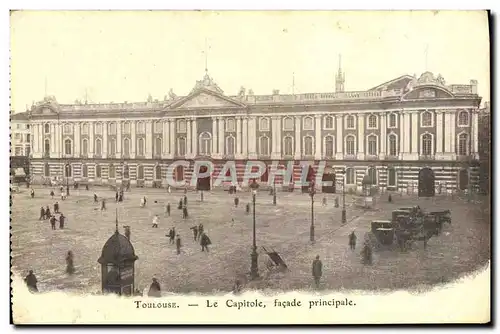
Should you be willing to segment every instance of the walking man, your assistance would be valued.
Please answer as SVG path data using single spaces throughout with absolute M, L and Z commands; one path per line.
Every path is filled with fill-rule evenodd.
M 354 231 L 352 231 L 349 236 L 349 243 L 350 249 L 354 251 L 356 247 L 356 242 L 357 238 Z
M 312 275 L 314 279 L 315 288 L 319 288 L 320 280 L 322 276 L 322 263 L 318 254 L 315 259 L 312 263 Z
M 176 239 L 176 244 L 177 254 L 179 255 L 181 252 L 181 241 L 180 236 L 178 233 Z

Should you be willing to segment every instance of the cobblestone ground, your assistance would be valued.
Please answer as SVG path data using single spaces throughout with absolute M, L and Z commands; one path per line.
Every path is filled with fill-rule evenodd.
M 376 211 L 364 212 L 350 204 L 353 200 L 348 195 L 347 226 L 340 225 L 340 209 L 333 206 L 335 195 L 328 195 L 328 206 L 322 206 L 322 194 L 316 195 L 315 212 L 316 240 L 314 244 L 309 243 L 310 211 L 309 195 L 296 193 L 279 193 L 277 206 L 272 206 L 272 196 L 262 191 L 257 196 L 257 243 L 259 247 L 259 268 L 264 279 L 249 283 L 248 287 L 282 289 L 311 289 L 311 260 L 319 254 L 324 264 L 323 289 L 397 289 L 436 284 L 453 280 L 486 264 L 490 257 L 490 231 L 489 204 L 486 198 L 470 202 L 462 198 L 417 199 L 396 195 L 392 204 L 380 198 Z M 170 194 L 154 189 L 134 189 L 127 194 L 124 203 L 114 204 L 114 192 L 97 188 L 98 195 L 107 198 L 108 211 L 100 212 L 92 201 L 92 191 L 73 191 L 66 201 L 58 201 L 67 219 L 67 229 L 52 231 L 48 221 L 38 222 L 40 206 L 54 204 L 48 195 L 50 190 L 38 188 L 35 199 L 30 199 L 27 191 L 13 195 L 12 218 L 12 266 L 14 271 L 24 276 L 29 269 L 33 269 L 39 281 L 39 289 L 43 291 L 63 289 L 76 291 L 97 292 L 100 288 L 100 268 L 97 262 L 103 245 L 115 230 L 115 208 L 118 206 L 120 233 L 123 225 L 131 225 L 131 239 L 139 259 L 136 263 L 136 284 L 141 290 L 149 286 L 153 275 L 157 277 L 165 291 L 185 293 L 190 292 L 208 293 L 231 290 L 235 278 L 245 276 L 249 271 L 252 236 L 252 215 L 245 215 L 245 204 L 252 200 L 250 193 L 239 193 L 240 207 L 234 208 L 233 197 L 224 192 L 205 193 L 204 202 L 200 202 L 199 193 L 188 193 L 190 218 L 184 221 L 176 205 L 183 194 L 179 192 Z M 391 251 L 375 252 L 373 265 L 368 267 L 361 265 L 359 251 L 351 252 L 347 245 L 347 235 L 355 228 L 359 244 L 372 219 L 390 219 L 390 210 L 417 203 L 425 210 L 448 208 L 452 209 L 453 225 L 445 225 L 444 233 L 431 239 L 426 250 L 418 243 L 408 252 Z M 290 268 L 287 274 L 268 273 L 266 267 L 268 257 L 260 246 L 274 249 L 280 253 Z M 202 252 L 198 243 L 194 242 L 190 227 L 202 222 L 213 243 L 209 253 Z M 173 225 L 183 240 L 182 254 L 178 256 L 165 235 Z M 65 253 L 71 249 L 75 255 L 76 275 L 65 276 Z M 159 229 L 150 228 L 153 214 L 159 214 L 161 220 Z M 163 209 L 166 202 L 171 202 L 173 216 L 165 218 Z M 145 208 L 138 208 L 141 195 L 147 195 L 149 205 Z

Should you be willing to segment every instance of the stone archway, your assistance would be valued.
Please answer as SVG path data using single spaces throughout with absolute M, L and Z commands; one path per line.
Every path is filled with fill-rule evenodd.
M 467 169 L 461 169 L 458 174 L 458 182 L 459 190 L 463 191 L 469 188 L 469 173 Z
M 435 177 L 434 173 L 432 169 L 425 167 L 427 168 L 423 168 L 419 171 L 418 180 L 418 196 L 421 197 L 431 197 L 435 196 Z

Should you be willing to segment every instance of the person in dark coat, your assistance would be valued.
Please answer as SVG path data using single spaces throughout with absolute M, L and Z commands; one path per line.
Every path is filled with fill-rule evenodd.
M 54 206 L 54 213 L 59 213 L 59 204 L 57 201 L 55 202 L 53 208 Z
M 145 206 L 147 205 L 147 199 L 145 195 L 143 198 L 144 207 Z
M 40 209 L 40 216 L 39 220 L 44 220 L 46 218 L 44 206 L 43 208 L 43 205 Z
M 101 204 L 101 211 L 106 210 L 106 204 L 105 199 L 102 199 Z
M 116 190 L 115 197 L 115 202 L 118 202 L 119 196 L 118 190 L 117 192 Z
M 183 202 L 182 198 L 181 198 L 178 205 L 178 209 L 181 210 L 183 207 Z
M 183 202 L 184 206 L 187 206 L 188 200 L 187 196 L 185 195 L 183 199 Z
M 176 244 L 177 254 L 179 255 L 181 252 L 181 241 L 180 236 L 178 233 L 176 239 Z
M 52 216 L 49 206 L 46 206 L 45 213 L 45 215 L 46 219 L 50 219 L 51 215 Z
M 202 234 L 204 233 L 204 228 L 203 224 L 200 223 L 198 227 L 198 239 L 200 239 Z
M 149 289 L 148 294 L 149 297 L 161 297 L 161 287 L 159 283 L 156 278 L 153 277 L 152 282 Z
M 312 263 L 312 275 L 314 279 L 314 283 L 316 288 L 320 287 L 319 286 L 320 280 L 322 276 L 322 263 L 318 254 L 315 259 Z
M 194 225 L 196 226 L 194 226 L 189 229 L 193 230 L 193 233 L 194 241 L 197 241 L 198 235 L 198 226 Z
M 171 210 L 170 202 L 169 204 L 168 202 L 165 208 L 165 210 L 166 216 L 170 216 Z
M 98 197 L 96 193 L 95 192 L 93 196 L 94 200 L 94 203 L 98 203 Z
M 59 227 L 60 229 L 64 229 L 65 219 L 66 217 L 62 214 L 64 213 L 61 213 L 59 219 Z
M 176 235 L 175 231 L 175 227 L 174 227 L 170 229 L 168 234 L 166 236 L 170 237 L 169 238 L 169 243 L 172 244 L 174 243 L 175 235 Z
M 123 202 L 123 192 L 120 192 L 118 198 L 118 202 Z
M 30 292 L 38 292 L 37 283 L 38 282 L 35 275 L 33 274 L 33 270 L 29 270 L 29 274 L 24 278 L 24 281 L 28 288 Z
M 391 203 L 392 203 L 392 197 L 390 193 L 388 196 L 388 202 Z
M 51 190 L 50 195 L 53 200 L 54 196 L 55 195 L 53 190 Z
M 85 189 L 87 192 L 89 189 L 89 188 L 88 184 L 86 184 Z
M 66 258 L 66 265 L 67 263 L 66 269 L 66 273 L 70 275 L 72 275 L 75 271 L 74 264 L 74 260 L 72 251 L 68 251 Z
M 234 203 L 235 207 L 238 207 L 239 202 L 239 198 L 237 197 L 234 198 Z
M 356 246 L 356 242 L 357 238 L 354 231 L 352 231 L 349 235 L 349 246 L 351 250 L 355 250 Z
M 249 214 L 250 212 L 250 205 L 248 202 L 246 205 L 246 209 L 245 210 L 246 214 Z
M 56 230 L 56 218 L 53 214 L 50 218 L 51 229 L 54 230 Z
M 186 219 L 188 218 L 188 210 L 186 206 L 184 206 L 182 210 L 183 210 L 183 218 Z
M 200 245 L 202 246 L 202 250 L 200 251 L 204 252 L 206 250 L 208 253 L 209 251 L 209 250 L 208 246 L 211 245 L 211 241 L 207 234 L 204 232 L 203 232 L 200 238 Z
M 35 194 L 34 189 L 31 189 L 30 196 L 31 194 L 31 198 L 34 198 Z

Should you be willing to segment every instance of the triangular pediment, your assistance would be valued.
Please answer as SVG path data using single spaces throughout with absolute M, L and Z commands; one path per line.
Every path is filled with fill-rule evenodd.
M 236 100 L 208 91 L 204 90 L 189 95 L 183 98 L 169 106 L 169 109 L 182 109 L 205 108 L 233 108 L 237 107 L 240 108 L 245 106 L 244 104 Z
M 403 76 L 390 80 L 368 90 L 371 91 L 386 90 L 405 89 L 410 81 L 414 79 L 412 76 L 407 75 L 403 75 Z

